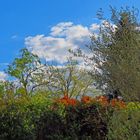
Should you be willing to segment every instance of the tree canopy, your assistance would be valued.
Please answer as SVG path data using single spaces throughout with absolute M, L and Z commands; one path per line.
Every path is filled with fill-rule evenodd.
M 88 56 L 86 55 L 86 59 L 87 64 L 91 66 L 91 69 L 90 74 L 96 79 L 96 83 L 97 87 L 108 93 L 115 91 L 127 98 L 128 97 L 135 100 L 139 100 L 140 98 L 140 43 L 140 37 L 139 24 L 137 14 L 137 10 L 135 9 L 130 10 L 128 8 L 118 11 L 112 8 L 111 9 L 111 16 L 110 20 L 104 18 L 103 16 L 103 12 L 101 11 L 98 12 L 98 16 L 102 23 L 100 27 L 98 35 L 93 34 L 91 38 L 91 43 L 88 47 L 92 55 Z M 80 52 L 81 56 L 85 57 L 84 53 L 83 55 L 79 50 L 78 53 Z
M 7 73 L 11 76 L 16 78 L 19 82 L 20 85 L 21 83 L 21 86 L 26 94 L 27 94 L 33 90 L 34 88 L 38 86 L 43 79 L 43 77 L 45 73 L 43 73 L 43 68 L 44 66 L 41 62 L 38 56 L 28 51 L 29 50 L 25 48 L 20 51 L 20 54 L 19 58 L 15 58 L 13 62 L 13 63 L 8 66 Z

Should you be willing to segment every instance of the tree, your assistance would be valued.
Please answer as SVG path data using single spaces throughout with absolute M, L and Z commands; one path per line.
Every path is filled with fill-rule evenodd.
M 98 36 L 94 34 L 91 38 L 91 43 L 88 47 L 90 51 L 92 54 L 92 56 L 86 56 L 87 60 L 87 64 L 92 66 L 91 74 L 96 80 L 97 87 L 101 89 L 107 93 L 110 92 L 117 91 L 117 93 L 121 94 L 126 98 L 130 97 L 128 98 L 135 100 L 140 100 L 140 45 L 140 37 L 139 24 L 137 18 L 137 11 L 134 9 L 131 10 L 127 8 L 125 9 L 121 9 L 120 11 L 114 10 L 116 9 L 111 8 L 111 20 L 108 20 L 102 17 L 103 13 L 101 10 L 98 14 L 98 18 L 102 20 L 102 23 L 100 27 Z M 80 55 L 84 57 L 84 56 L 79 50 L 80 54 Z
M 67 96 L 70 97 L 68 98 L 81 96 L 89 92 L 93 92 L 93 89 L 95 92 L 95 88 L 93 86 L 94 82 L 91 78 L 90 76 L 85 69 L 82 69 L 78 68 L 77 63 L 77 62 L 71 59 L 69 59 L 67 64 L 66 65 L 61 67 L 53 66 L 50 67 L 50 73 L 52 73 L 52 77 L 50 79 L 50 83 L 47 85 L 49 89 L 52 93 L 55 93 L 52 95 L 63 96 Z
M 21 83 L 21 87 L 19 89 L 20 92 L 24 92 L 26 94 L 30 93 L 36 88 L 42 85 L 46 84 L 46 82 L 48 82 L 45 78 L 44 80 L 44 76 L 46 73 L 47 72 L 45 68 L 44 70 L 44 66 L 41 62 L 38 56 L 30 52 L 25 48 L 20 51 L 20 57 L 15 59 L 12 64 L 8 66 L 7 73 L 11 76 L 16 78 L 19 82 L 20 85 Z

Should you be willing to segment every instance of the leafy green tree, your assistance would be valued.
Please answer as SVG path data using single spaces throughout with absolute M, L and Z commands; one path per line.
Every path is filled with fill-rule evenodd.
M 19 92 L 25 93 L 27 95 L 29 93 L 30 93 L 36 88 L 42 85 L 47 82 L 43 79 L 45 72 L 43 68 L 44 68 L 44 66 L 41 62 L 38 56 L 30 52 L 25 48 L 20 51 L 20 57 L 15 59 L 12 64 L 8 66 L 7 72 L 10 76 L 14 77 L 18 80 L 21 85 L 19 89 Z
M 122 93 L 125 98 L 129 97 L 132 99 L 136 100 L 140 99 L 140 93 L 139 95 L 140 87 L 139 88 L 140 80 L 140 58 L 139 60 L 140 54 L 140 39 L 139 41 L 140 34 L 138 30 L 137 31 L 138 23 L 134 11 L 126 10 L 122 10 L 118 12 L 116 10 L 112 9 L 112 17 L 111 19 L 113 24 L 109 23 L 109 21 L 105 21 L 107 22 L 101 27 L 99 37 L 97 38 L 93 38 L 92 41 L 97 45 L 93 45 L 95 54 L 94 60 L 96 63 L 99 70 L 97 71 L 95 76 L 99 84 L 103 88 L 104 85 L 106 85 L 107 89 L 113 91 L 113 90 L 117 90 L 121 93 Z M 114 25 L 116 26 L 115 30 L 113 26 Z
M 98 35 L 97 34 L 93 34 L 91 38 L 91 43 L 88 47 L 91 53 L 90 57 L 86 55 L 87 62 L 91 67 L 92 68 L 91 72 L 92 76 L 96 79 L 97 87 L 103 90 L 108 93 L 109 92 L 118 91 L 118 93 L 123 95 L 126 99 L 136 100 L 140 100 L 140 45 L 140 36 L 139 25 L 137 17 L 137 13 L 136 9 L 129 10 L 128 8 L 124 9 L 123 8 L 119 11 L 115 10 L 116 9 L 111 8 L 111 18 L 112 19 L 108 20 L 103 17 L 103 12 L 99 10 L 98 15 L 99 19 L 101 19 L 101 24 Z M 81 51 L 78 51 L 77 55 L 85 57 L 83 56 L 85 55 L 81 53 Z

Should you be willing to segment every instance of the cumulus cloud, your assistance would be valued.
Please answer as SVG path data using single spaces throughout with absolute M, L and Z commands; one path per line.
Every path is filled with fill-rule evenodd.
M 64 63 L 67 61 L 68 56 L 70 56 L 70 53 L 67 51 L 70 49 L 74 50 L 80 48 L 85 48 L 85 45 L 89 43 L 90 39 L 90 35 L 91 35 L 93 31 L 97 30 L 99 27 L 99 25 L 97 24 L 93 24 L 90 26 L 89 27 L 81 25 L 80 24 L 76 25 L 71 22 L 62 22 L 54 26 L 50 29 L 50 33 L 48 36 L 44 35 L 29 36 L 25 38 L 25 44 L 29 50 L 33 53 L 38 55 L 39 57 L 44 59 L 47 61 L 51 61 L 53 60 L 63 64 Z
M 62 36 L 63 33 L 64 35 L 64 33 L 69 27 L 73 26 L 73 23 L 71 22 L 62 22 L 60 23 L 55 26 L 51 28 L 51 33 L 49 33 L 53 36 Z
M 94 24 L 91 24 L 90 29 L 92 31 L 97 31 L 100 27 L 100 25 L 96 23 L 92 23 Z
M 0 71 L 0 81 L 5 81 L 7 77 L 7 74 L 2 71 Z
M 86 45 L 90 43 L 90 36 L 91 36 L 93 32 L 95 36 L 98 36 L 99 31 L 98 33 L 100 27 L 104 28 L 105 27 L 111 27 L 112 31 L 116 32 L 117 26 L 105 20 L 102 20 L 100 24 L 94 23 L 88 26 L 84 26 L 80 24 L 75 24 L 72 22 L 63 22 L 59 23 L 51 28 L 50 31 L 51 32 L 47 35 L 41 34 L 33 36 L 29 36 L 25 38 L 25 44 L 28 49 L 33 53 L 38 55 L 41 59 L 43 59 L 47 61 L 51 61 L 56 62 L 63 64 L 66 62 L 67 62 L 67 58 L 71 55 L 68 51 L 69 49 L 74 50 L 78 50 L 76 49 L 81 48 L 87 56 L 92 56 L 89 51 L 85 46 Z M 83 63 L 80 59 L 81 67 L 83 67 Z

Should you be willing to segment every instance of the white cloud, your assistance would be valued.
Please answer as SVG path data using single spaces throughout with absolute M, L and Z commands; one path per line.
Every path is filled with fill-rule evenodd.
M 96 23 L 92 24 L 91 23 L 90 30 L 93 31 L 97 31 L 99 29 L 100 25 Z
M 59 36 L 60 35 L 61 37 L 61 33 L 62 33 L 70 27 L 74 25 L 73 24 L 72 22 L 62 22 L 60 23 L 55 26 L 51 28 L 51 33 L 49 33 L 53 36 Z
M 76 25 L 71 22 L 62 22 L 52 27 L 48 36 L 43 35 L 29 36 L 25 38 L 25 44 L 29 50 L 36 54 L 41 58 L 46 59 L 46 61 L 50 61 L 54 60 L 60 63 L 62 63 L 66 62 L 69 55 L 70 55 L 68 51 L 70 49 L 74 50 L 80 48 L 84 49 L 86 44 L 87 45 L 90 41 L 90 36 L 93 31 L 98 30 L 99 26 L 98 24 L 92 24 L 92 25 L 88 27 L 81 25 L 80 24 Z
M 66 56 L 68 56 L 68 49 L 70 48 L 74 48 L 73 44 L 70 44 L 72 43 L 67 41 L 63 38 L 57 38 L 49 36 L 47 37 L 43 35 L 38 35 L 34 37 L 27 37 L 25 41 L 25 42 L 29 49 L 30 50 L 34 53 L 36 54 L 41 58 L 46 59 L 46 61 L 56 60 L 57 61 L 62 63 L 66 60 Z
M 7 77 L 7 74 L 2 71 L 0 71 L 0 81 L 5 81 Z
M 80 48 L 85 51 L 86 54 L 90 55 L 88 51 L 85 46 L 86 45 L 90 43 L 90 37 L 93 32 L 96 35 L 94 36 L 98 36 L 98 31 L 101 24 L 101 27 L 106 27 L 111 26 L 112 30 L 115 31 L 117 27 L 113 24 L 108 22 L 108 21 L 103 20 L 100 24 L 94 23 L 87 27 L 79 24 L 76 25 L 71 22 L 63 22 L 59 23 L 51 28 L 50 31 L 49 35 L 40 34 L 35 36 L 29 36 L 25 38 L 25 44 L 28 49 L 33 53 L 38 55 L 41 58 L 46 60 L 47 61 L 55 61 L 62 64 L 67 61 L 67 59 L 70 55 L 71 54 L 67 51 L 70 49 L 75 50 L 79 48 Z

